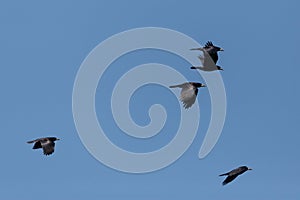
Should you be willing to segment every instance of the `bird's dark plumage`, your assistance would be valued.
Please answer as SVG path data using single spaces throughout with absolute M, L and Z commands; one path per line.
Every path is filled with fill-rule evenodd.
M 212 42 L 210 41 L 208 41 L 205 45 L 203 49 L 209 54 L 215 63 L 216 64 L 218 60 L 218 51 L 223 51 L 223 49 L 217 46 L 214 46 Z
M 61 140 L 55 137 L 46 137 L 44 138 L 40 138 L 30 141 L 26 142 L 28 143 L 31 144 L 29 143 L 34 143 L 33 149 L 37 149 L 42 148 L 45 155 L 49 155 L 53 153 L 54 152 L 55 142 L 55 141 L 59 140 Z
M 206 87 L 204 84 L 195 82 L 187 82 L 182 84 L 170 86 L 170 88 L 175 88 L 177 87 L 182 88 L 181 93 L 181 98 L 180 98 L 183 103 L 183 107 L 186 109 L 190 108 L 194 103 L 196 99 L 196 97 L 198 93 L 198 88 L 201 87 Z
M 203 65 L 203 68 L 198 68 L 203 70 L 206 71 L 223 70 L 219 68 L 221 67 L 214 67 L 218 60 L 218 51 L 224 51 L 223 49 L 217 46 L 216 45 L 215 47 L 211 41 L 208 41 L 203 48 L 194 48 L 190 50 L 200 50 L 203 52 L 203 56 L 201 56 L 199 57 Z M 196 68 L 191 68 L 194 69 Z
M 242 166 L 240 167 L 239 167 L 229 172 L 219 175 L 220 176 L 227 176 L 225 180 L 224 180 L 222 184 L 225 185 L 232 181 L 238 176 L 249 170 L 253 170 L 252 169 L 247 167 L 248 166 Z

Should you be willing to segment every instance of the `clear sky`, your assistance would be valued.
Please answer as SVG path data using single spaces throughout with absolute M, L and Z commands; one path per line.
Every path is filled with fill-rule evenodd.
M 299 171 L 300 167 L 299 152 L 300 138 L 298 128 L 300 94 L 298 87 L 298 78 L 300 62 L 297 58 L 300 43 L 299 14 L 300 1 L 173 1 L 169 0 L 161 1 L 57 1 L 26 0 L 28 1 L 0 1 L 0 53 L 1 77 L 0 81 L 1 97 L 1 136 L 0 199 L 13 200 L 54 199 L 126 199 L 130 200 L 141 199 L 270 199 L 274 200 L 291 199 L 300 199 L 299 188 Z M 110 36 L 129 29 L 149 26 L 169 28 L 184 33 L 202 44 L 209 40 L 226 50 L 220 53 L 219 63 L 225 70 L 221 72 L 227 94 L 227 113 L 225 125 L 221 137 L 212 152 L 201 161 L 198 157 L 198 152 L 210 119 L 210 99 L 208 89 L 201 88 L 198 97 L 201 114 L 200 128 L 193 143 L 183 156 L 169 167 L 148 174 L 132 174 L 120 172 L 107 167 L 94 158 L 86 149 L 79 138 L 73 119 L 72 108 L 72 94 L 75 78 L 81 64 L 92 49 Z M 174 131 L 178 126 L 178 115 L 169 115 L 166 125 L 154 142 L 134 139 L 123 135 L 112 120 L 110 110 L 106 107 L 113 83 L 109 82 L 136 65 L 151 62 L 162 63 L 183 71 L 189 80 L 204 82 L 200 76 L 189 69 L 188 63 L 176 56 L 153 50 L 132 52 L 114 62 L 111 69 L 99 84 L 96 96 L 97 115 L 104 125 L 109 137 L 117 144 L 132 151 L 141 152 L 152 151 L 162 146 L 173 137 Z M 177 112 L 180 105 L 168 90 L 154 85 L 141 88 L 132 98 L 130 106 L 132 117 L 139 125 L 146 125 L 150 122 L 147 114 L 150 104 L 160 103 L 166 107 L 166 112 Z M 42 154 L 41 150 L 32 150 L 26 141 L 43 136 L 56 136 L 62 139 L 57 142 L 55 153 L 47 157 Z M 241 165 L 247 165 L 255 170 L 244 174 L 228 185 L 222 187 L 223 178 L 218 175 Z

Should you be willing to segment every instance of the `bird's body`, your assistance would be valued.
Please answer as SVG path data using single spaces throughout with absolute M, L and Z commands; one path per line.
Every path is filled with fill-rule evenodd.
M 203 56 L 201 55 L 197 57 L 201 60 L 202 66 L 192 66 L 191 69 L 199 69 L 203 71 L 209 72 L 219 70 L 224 70 L 221 67 L 215 64 L 209 55 L 205 55 L 208 53 L 206 52 L 205 51 Z
M 181 96 L 180 98 L 183 103 L 183 107 L 186 109 L 190 108 L 194 103 L 196 99 L 196 97 L 198 93 L 198 88 L 201 87 L 205 87 L 205 85 L 201 83 L 193 82 L 187 82 L 182 84 L 170 86 L 170 88 L 175 88 L 177 87 L 182 88 L 181 92 Z
M 191 69 L 200 69 L 204 71 L 208 71 L 223 70 L 221 67 L 216 65 L 216 64 L 218 60 L 218 51 L 225 51 L 221 48 L 216 46 L 214 46 L 212 42 L 208 41 L 204 47 L 202 48 L 194 48 L 190 50 L 199 50 L 203 52 L 203 56 L 199 56 L 198 58 L 199 58 L 203 66 L 198 67 L 192 66 Z
M 248 166 L 242 166 L 240 167 L 239 167 L 235 169 L 232 170 L 232 171 L 219 175 L 220 176 L 227 176 L 225 180 L 224 180 L 222 184 L 225 185 L 232 181 L 238 176 L 249 170 L 253 170 L 252 169 L 247 167 Z
M 212 42 L 210 41 L 208 41 L 203 48 L 193 48 L 190 50 L 199 50 L 203 52 L 207 52 L 210 57 L 211 57 L 215 64 L 216 62 L 217 64 L 218 58 L 218 51 L 224 51 L 223 49 L 217 46 L 214 46 Z
M 61 140 L 55 137 L 46 137 L 44 138 L 40 138 L 30 141 L 26 142 L 28 143 L 31 144 L 29 143 L 34 143 L 33 149 L 37 149 L 42 148 L 45 155 L 49 155 L 53 153 L 54 151 L 55 144 L 54 142 L 58 140 Z

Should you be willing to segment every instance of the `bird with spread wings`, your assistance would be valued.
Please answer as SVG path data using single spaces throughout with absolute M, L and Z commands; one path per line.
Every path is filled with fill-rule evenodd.
M 42 148 L 43 150 L 44 155 L 49 155 L 53 153 L 54 152 L 55 142 L 55 141 L 59 140 L 61 140 L 55 137 L 47 137 L 43 138 L 39 138 L 31 141 L 26 142 L 30 144 L 33 143 L 34 143 L 33 149 L 37 149 Z
M 216 65 L 218 60 L 218 52 L 221 51 L 225 51 L 220 47 L 212 45 L 214 44 L 210 41 L 208 41 L 203 48 L 193 48 L 190 50 L 199 50 L 203 52 L 203 55 L 198 56 L 202 64 L 202 66 L 192 66 L 191 69 L 199 69 L 204 71 L 208 71 L 223 70 L 220 66 Z

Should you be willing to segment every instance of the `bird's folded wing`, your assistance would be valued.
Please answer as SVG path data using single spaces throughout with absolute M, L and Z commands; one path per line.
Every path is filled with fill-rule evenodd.
M 238 175 L 231 175 L 227 176 L 227 177 L 223 182 L 222 184 L 225 185 L 234 180 Z

